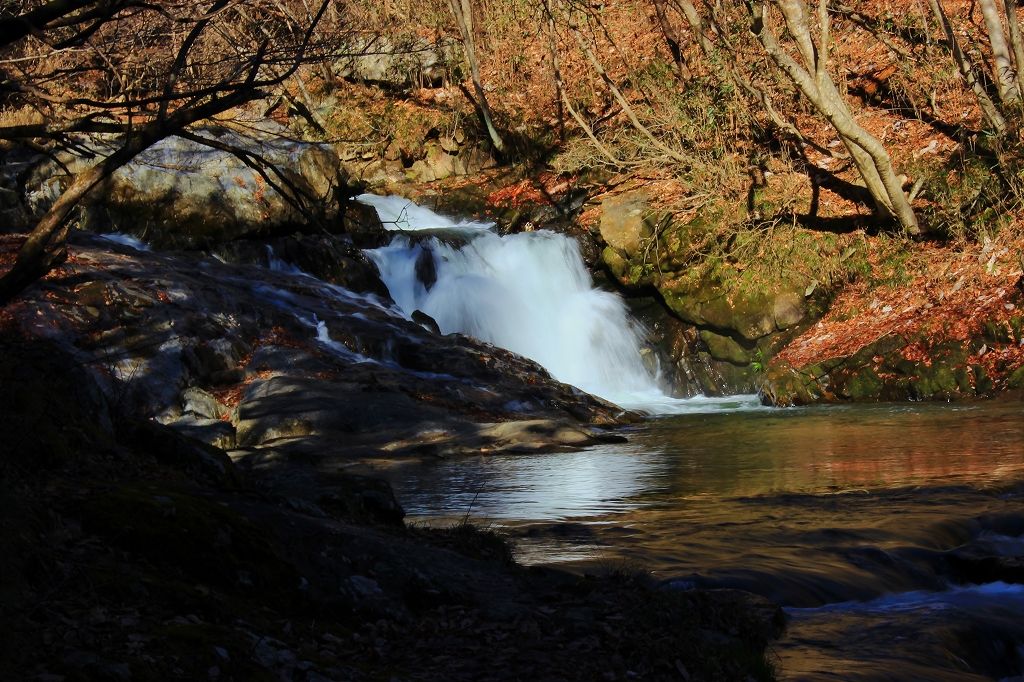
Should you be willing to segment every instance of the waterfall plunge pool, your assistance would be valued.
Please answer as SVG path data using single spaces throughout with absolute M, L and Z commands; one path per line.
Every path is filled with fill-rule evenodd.
M 1024 636 L 1024 496 L 1024 422 L 1021 403 L 917 404 L 811 407 L 807 408 L 671 416 L 647 421 L 629 432 L 629 443 L 547 455 L 480 457 L 400 466 L 386 472 L 412 523 L 450 524 L 466 518 L 511 536 L 521 562 L 555 564 L 573 571 L 599 571 L 621 566 L 649 571 L 655 579 L 673 587 L 736 588 L 760 594 L 785 607 L 790 618 L 786 635 L 776 646 L 781 680 L 974 680 L 1012 678 L 1021 673 Z

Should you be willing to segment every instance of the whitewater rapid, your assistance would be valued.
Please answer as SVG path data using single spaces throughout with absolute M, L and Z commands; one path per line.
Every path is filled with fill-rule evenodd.
M 624 407 L 654 414 L 700 411 L 716 407 L 733 409 L 753 404 L 751 397 L 677 399 L 667 395 L 641 358 L 644 331 L 632 318 L 619 295 L 595 288 L 574 239 L 546 230 L 500 236 L 489 222 L 456 220 L 442 216 L 401 197 L 365 194 L 356 199 L 375 208 L 386 229 L 398 232 L 389 245 L 368 251 L 397 306 L 410 318 L 417 309 L 435 319 L 442 333 L 463 333 L 538 361 L 555 378 Z M 432 231 L 435 235 L 415 239 L 400 233 Z

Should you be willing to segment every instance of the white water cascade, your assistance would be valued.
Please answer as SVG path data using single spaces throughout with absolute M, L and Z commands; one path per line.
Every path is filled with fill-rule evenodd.
M 698 399 L 682 400 L 667 396 L 641 359 L 642 331 L 631 318 L 620 296 L 594 287 L 574 240 L 547 230 L 500 236 L 493 231 L 494 224 L 451 220 L 400 197 L 363 194 L 357 200 L 374 207 L 387 229 L 404 232 L 436 231 L 437 236 L 415 240 L 398 234 L 390 245 L 368 251 L 398 307 L 409 317 L 418 309 L 436 321 L 442 333 L 463 333 L 536 360 L 557 379 L 627 408 L 653 413 L 675 413 L 706 410 L 711 404 L 737 407 L 735 398 L 727 400 Z

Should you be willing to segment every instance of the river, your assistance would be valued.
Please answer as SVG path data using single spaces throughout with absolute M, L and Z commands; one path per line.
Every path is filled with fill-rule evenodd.
M 671 589 L 736 588 L 762 595 L 785 608 L 790 624 L 774 652 L 782 680 L 943 680 L 1006 679 L 1024 675 L 1024 413 L 1021 403 L 901 404 L 772 409 L 761 407 L 755 397 L 673 399 L 639 359 L 642 334 L 618 296 L 595 288 L 573 240 L 547 231 L 501 236 L 493 224 L 450 220 L 399 197 L 362 196 L 396 235 L 390 246 L 369 252 L 400 309 L 410 317 L 425 311 L 445 334 L 460 331 L 539 361 L 554 377 L 633 409 L 656 415 L 627 432 L 628 444 L 546 455 L 478 457 L 395 466 L 386 472 L 412 522 L 443 524 L 467 520 L 497 527 L 515 540 L 520 562 L 554 564 L 578 571 L 644 570 Z
M 790 618 L 787 633 L 774 649 L 781 679 L 1000 679 L 1020 675 L 1024 640 L 1024 585 L 1024 539 L 1024 422 L 1021 403 L 905 404 L 755 410 L 742 399 L 715 405 L 713 411 L 652 419 L 628 432 L 630 443 L 548 455 L 482 457 L 399 466 L 387 472 L 413 522 L 448 523 L 465 517 L 513 536 L 520 561 L 591 571 L 619 567 L 645 571 L 674 588 L 735 587 L 763 595 L 784 606 Z

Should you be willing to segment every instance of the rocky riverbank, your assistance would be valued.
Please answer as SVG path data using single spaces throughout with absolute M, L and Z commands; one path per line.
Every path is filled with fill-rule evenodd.
M 156 254 L 131 243 L 81 235 L 71 247 L 69 260 L 0 318 L 0 428 L 5 435 L 3 466 L 3 617 L 14 625 L 5 638 L 2 672 L 5 679 L 229 679 L 350 680 L 601 679 L 770 679 L 763 648 L 782 626 L 778 608 L 742 593 L 723 591 L 667 592 L 633 572 L 588 577 L 515 566 L 505 541 L 468 525 L 433 531 L 403 527 L 401 508 L 385 483 L 347 472 L 350 464 L 368 457 L 428 457 L 579 446 L 619 437 L 606 429 L 631 417 L 610 405 L 552 380 L 536 364 L 464 337 L 442 337 L 394 314 L 384 294 L 356 285 L 366 264 L 355 250 L 348 252 L 346 289 L 321 282 L 279 264 L 233 265 L 192 254 Z
M 7 623 L 0 668 L 4 679 L 68 680 L 197 679 L 381 680 L 574 679 L 677 679 L 682 673 L 695 679 L 768 679 L 761 651 L 780 623 L 778 610 L 745 594 L 729 592 L 664 592 L 637 575 L 578 576 L 542 569 L 525 570 L 510 562 L 509 546 L 492 534 L 466 526 L 434 531 L 405 528 L 390 490 L 378 482 L 342 473 L 320 476 L 331 491 L 315 499 L 270 483 L 274 469 L 288 470 L 285 458 L 267 458 L 265 467 L 243 470 L 219 449 L 182 436 L 177 430 L 125 413 L 74 355 L 56 341 L 24 335 L 6 320 L 0 338 L 0 377 L 4 386 L 0 423 L 4 432 L 2 550 L 3 620 Z
M 385 482 L 352 472 L 366 461 L 568 449 L 623 439 L 615 428 L 638 417 L 554 379 L 532 361 L 461 335 L 440 335 L 429 317 L 410 322 L 398 311 L 361 248 L 387 240 L 376 216 L 352 204 L 324 218 L 333 228 L 297 222 L 280 198 L 236 191 L 216 208 L 241 218 L 225 223 L 202 202 L 238 170 L 225 158 L 185 148 L 186 163 L 169 163 L 165 154 L 183 151 L 173 144 L 129 167 L 115 181 L 122 189 L 84 211 L 91 226 L 128 228 L 138 236 L 74 234 L 66 262 L 0 313 L 0 379 L 5 387 L 0 422 L 7 444 L 3 461 L 3 620 L 17 624 L 6 640 L 1 672 L 8 679 L 405 679 L 727 679 L 772 678 L 763 650 L 783 625 L 778 608 L 744 593 L 728 591 L 667 591 L 631 569 L 595 576 L 517 567 L 503 538 L 468 525 L 434 531 L 403 526 L 401 505 Z M 132 221 L 134 182 L 146 183 L 146 212 L 163 219 Z M 0 263 L 11 263 L 21 236 L 0 237 Z M 249 207 L 275 206 L 262 220 L 244 220 Z M 153 246 L 198 248 L 204 251 L 156 251 Z

